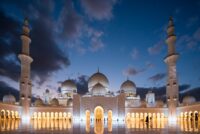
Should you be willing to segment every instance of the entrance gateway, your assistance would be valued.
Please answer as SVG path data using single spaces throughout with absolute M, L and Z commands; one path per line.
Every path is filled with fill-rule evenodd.
M 106 119 L 106 120 L 111 121 L 112 119 L 112 110 L 108 110 L 107 117 L 107 119 L 105 118 L 104 117 L 104 111 L 103 107 L 99 106 L 96 106 L 94 110 L 94 119 L 93 117 L 94 121 L 104 121 Z M 86 110 L 85 113 L 85 118 L 86 120 L 90 120 L 91 118 L 91 112 L 88 110 Z

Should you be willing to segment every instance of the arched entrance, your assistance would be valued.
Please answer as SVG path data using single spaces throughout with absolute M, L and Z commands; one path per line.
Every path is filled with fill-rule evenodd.
M 95 119 L 94 126 L 94 132 L 97 134 L 103 134 L 104 130 L 104 121 L 103 123 L 104 117 L 104 110 L 101 106 L 97 106 L 94 110 L 94 121 Z
M 4 119 L 6 117 L 5 114 L 5 110 L 1 110 L 1 119 Z
M 85 129 L 88 134 L 90 131 L 90 111 L 88 110 L 85 111 L 86 123 L 86 128 Z
M 91 111 L 87 110 L 85 112 L 86 117 L 85 115 L 86 119 L 86 120 L 90 120 L 90 112 Z
M 103 121 L 104 119 L 104 111 L 102 107 L 101 106 L 97 106 L 94 110 L 94 117 L 95 121 Z
M 112 110 L 109 110 L 108 113 L 108 120 L 111 121 L 112 119 Z

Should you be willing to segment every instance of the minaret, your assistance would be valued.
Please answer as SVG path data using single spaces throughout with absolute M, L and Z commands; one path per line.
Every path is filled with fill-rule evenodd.
M 21 38 L 22 44 L 22 53 L 18 55 L 19 58 L 21 62 L 21 68 L 20 85 L 20 104 L 22 107 L 22 118 L 28 119 L 29 117 L 29 111 L 31 100 L 31 91 L 32 85 L 30 77 L 30 65 L 33 60 L 30 56 L 29 53 L 29 48 L 31 41 L 30 37 L 29 36 L 30 29 L 29 28 L 29 24 L 27 19 L 25 19 L 24 22 L 22 30 Z
M 168 47 L 168 54 L 165 58 L 164 61 L 167 65 L 168 69 L 168 76 L 166 88 L 166 94 L 168 109 L 168 118 L 171 120 L 175 120 L 176 118 L 176 108 L 178 104 L 179 98 L 179 90 L 177 78 L 176 67 L 176 63 L 179 56 L 179 54 L 177 54 L 175 49 L 176 35 L 174 33 L 174 25 L 172 17 L 170 17 L 169 22 L 167 29 L 167 34 L 168 36 L 166 40 L 166 43 Z

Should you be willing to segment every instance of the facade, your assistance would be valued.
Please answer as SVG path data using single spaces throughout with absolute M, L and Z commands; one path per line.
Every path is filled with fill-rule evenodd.
M 21 73 L 19 85 L 20 93 L 20 101 L 17 103 L 15 97 L 10 94 L 3 97 L 3 102 L 0 102 L 1 119 L 9 118 L 10 119 L 42 119 L 46 118 L 53 119 L 64 119 L 75 122 L 83 120 L 96 121 L 106 121 L 110 120 L 123 121 L 128 121 L 133 118 L 146 120 L 147 118 L 152 119 L 161 119 L 159 118 L 167 119 L 171 121 L 175 121 L 177 117 L 183 119 L 191 119 L 200 120 L 200 103 L 196 102 L 195 98 L 191 96 L 186 96 L 181 104 L 179 101 L 179 86 L 176 71 L 176 62 L 179 56 L 176 52 L 175 47 L 176 36 L 174 33 L 174 26 L 172 18 L 170 18 L 167 30 L 167 36 L 166 43 L 168 46 L 168 55 L 164 59 L 168 69 L 168 77 L 166 87 L 166 104 L 161 100 L 155 100 L 155 94 L 150 91 L 146 94 L 145 101 L 141 99 L 137 92 L 136 84 L 130 80 L 127 80 L 122 83 L 120 88 L 120 92 L 115 93 L 109 90 L 109 79 L 102 73 L 98 71 L 91 76 L 88 81 L 88 92 L 83 95 L 78 94 L 76 84 L 71 80 L 64 81 L 61 86 L 61 92 L 57 98 L 52 98 L 49 90 L 46 90 L 42 98 L 37 98 L 34 103 L 31 103 L 32 94 L 31 91 L 32 86 L 30 76 L 32 59 L 29 54 L 29 48 L 31 41 L 29 34 L 30 31 L 28 21 L 25 19 L 23 27 L 23 32 L 21 36 L 22 44 L 22 53 L 18 55 L 21 62 Z

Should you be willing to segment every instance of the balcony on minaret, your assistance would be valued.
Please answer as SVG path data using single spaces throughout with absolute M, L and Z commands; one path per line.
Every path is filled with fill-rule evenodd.
M 170 101 L 170 97 L 167 97 L 167 101 Z
M 23 95 L 21 95 L 21 99 L 24 100 L 25 98 L 25 96 Z
M 177 96 L 174 96 L 173 99 L 175 102 L 177 100 Z
M 174 87 L 177 83 L 175 82 L 173 82 Z

